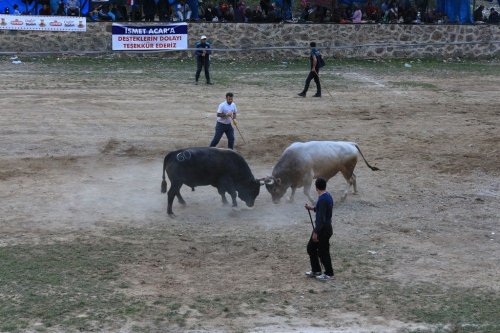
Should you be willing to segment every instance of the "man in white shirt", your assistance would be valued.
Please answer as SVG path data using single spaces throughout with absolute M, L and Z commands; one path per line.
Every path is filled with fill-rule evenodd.
M 215 130 L 215 134 L 210 144 L 210 147 L 216 147 L 223 135 L 225 133 L 228 140 L 228 148 L 233 150 L 235 138 L 234 134 L 234 130 L 232 126 L 232 121 L 236 119 L 237 109 L 236 105 L 233 101 L 233 93 L 229 92 L 226 95 L 226 101 L 220 104 L 217 111 L 217 120 Z

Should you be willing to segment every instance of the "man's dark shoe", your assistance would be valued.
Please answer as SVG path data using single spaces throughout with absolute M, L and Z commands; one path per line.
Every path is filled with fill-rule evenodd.
M 198 81 L 195 81 L 195 85 L 198 85 Z
M 321 97 L 321 94 L 316 94 L 314 95 L 312 96 L 314 97 Z
M 298 94 L 298 96 L 305 97 L 306 97 L 306 93 L 304 92 L 302 92 Z
M 213 85 L 213 83 L 211 82 L 207 82 L 207 85 Z

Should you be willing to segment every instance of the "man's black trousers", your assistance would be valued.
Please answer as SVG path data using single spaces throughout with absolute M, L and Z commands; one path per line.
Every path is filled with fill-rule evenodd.
M 196 82 L 198 82 L 202 68 L 203 67 L 204 68 L 205 76 L 207 83 L 211 82 L 210 81 L 209 67 L 210 65 L 209 57 L 208 55 L 206 56 L 198 56 L 196 57 L 197 63 L 197 69 L 195 78 Z
M 322 272 L 320 264 L 320 260 L 324 268 L 324 272 L 326 275 L 333 276 L 334 274 L 331 261 L 329 240 L 333 234 L 331 225 L 325 225 L 318 235 L 318 242 L 313 242 L 312 237 L 310 239 L 307 245 L 307 252 L 310 258 L 311 268 L 312 271 L 317 273 Z

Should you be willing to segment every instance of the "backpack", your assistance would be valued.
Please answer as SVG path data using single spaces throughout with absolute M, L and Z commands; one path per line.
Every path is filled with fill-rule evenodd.
M 325 66 L 326 64 L 323 58 L 322 59 L 322 55 L 318 53 L 316 56 L 317 60 L 317 64 L 318 68 L 321 68 Z

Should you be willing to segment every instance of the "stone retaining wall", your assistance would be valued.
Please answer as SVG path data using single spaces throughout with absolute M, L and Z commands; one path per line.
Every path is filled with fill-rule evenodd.
M 284 49 L 263 51 L 215 52 L 215 56 L 223 58 L 246 58 L 259 59 L 276 57 L 289 59 L 308 56 L 306 48 L 310 41 L 316 41 L 325 56 L 335 56 L 341 58 L 427 58 L 431 57 L 444 58 L 454 57 L 477 58 L 498 57 L 500 53 L 500 25 L 414 25 L 380 24 L 265 24 L 203 23 L 193 23 L 188 26 L 190 48 L 196 42 L 201 34 L 207 35 L 214 48 L 289 47 L 298 47 L 294 49 Z M 0 53 L 72 53 L 83 54 L 87 52 L 111 53 L 111 22 L 88 23 L 86 33 L 66 32 L 15 31 L 0 30 Z M 192 52 L 166 52 L 167 57 L 182 57 L 191 56 Z M 420 44 L 412 47 L 408 44 Z M 143 52 L 138 55 L 149 55 Z M 125 53 L 129 55 L 138 53 Z

